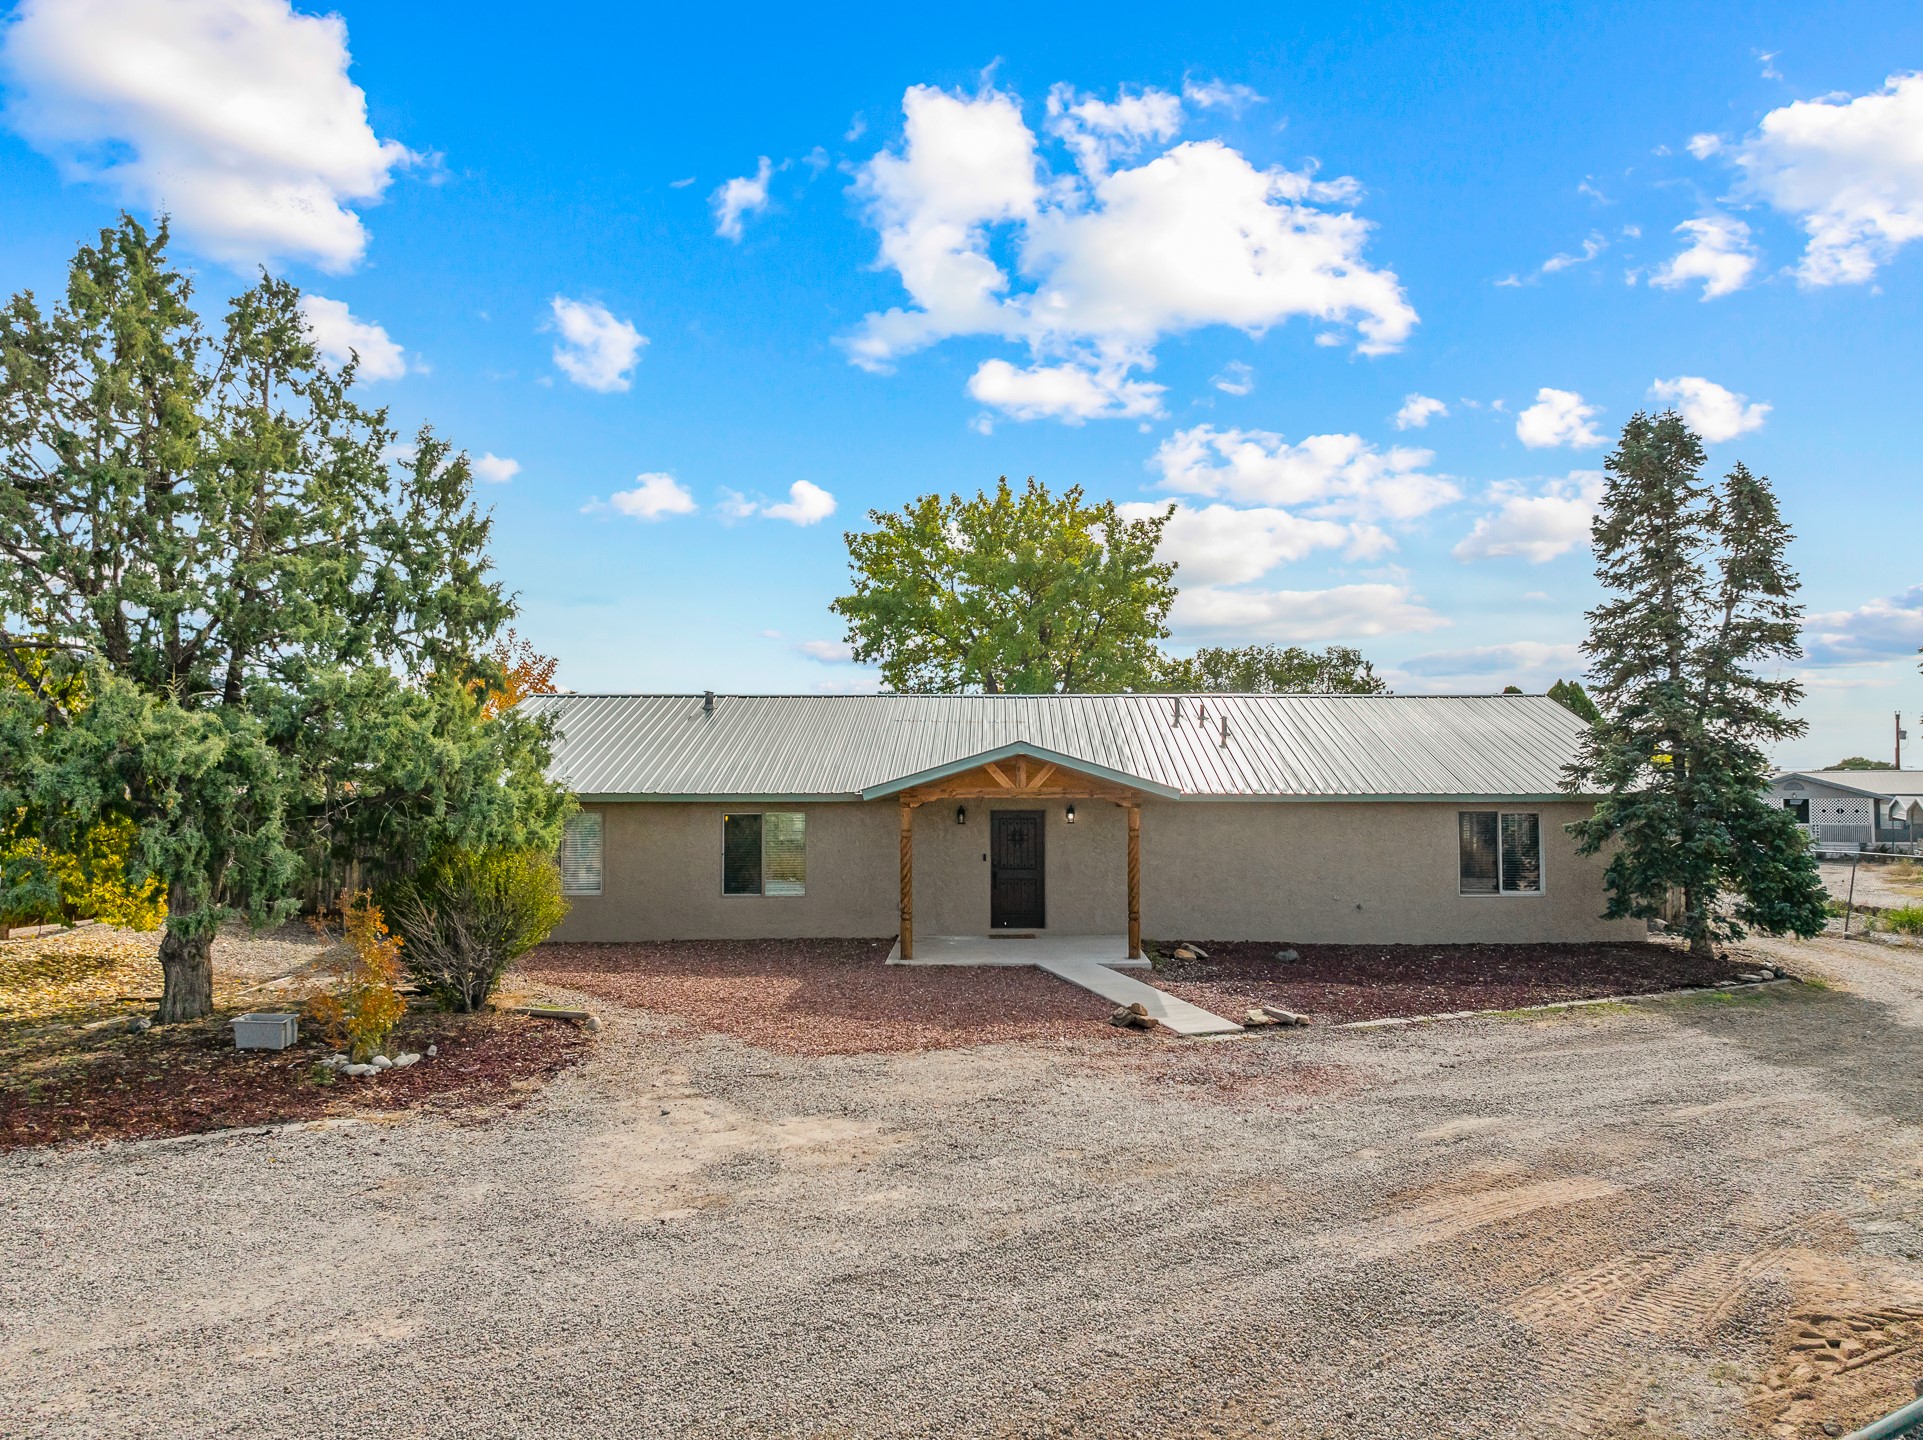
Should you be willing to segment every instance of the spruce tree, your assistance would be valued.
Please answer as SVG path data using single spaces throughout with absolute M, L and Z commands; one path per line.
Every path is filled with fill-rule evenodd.
M 127 219 L 75 254 L 63 303 L 47 313 L 25 292 L 0 309 L 0 661 L 15 683 L 0 685 L 0 818 L 59 849 L 105 818 L 135 826 L 140 867 L 167 887 L 160 1021 L 192 1019 L 212 1009 L 210 942 L 222 921 L 238 915 L 264 925 L 288 914 L 315 859 L 331 852 L 405 869 L 441 846 L 556 844 L 568 796 L 544 777 L 550 735 L 538 721 L 487 706 L 503 675 L 486 651 L 515 606 L 489 572 L 490 519 L 473 504 L 467 458 L 424 428 L 398 462 L 395 431 L 353 398 L 354 366 L 332 370 L 317 357 L 293 286 L 266 276 L 231 302 L 219 330 L 210 334 L 167 255 L 167 234 Z
M 1585 652 L 1597 681 L 1592 693 L 1600 712 L 1567 776 L 1570 790 L 1601 796 L 1592 817 L 1570 827 L 1585 854 L 1609 847 L 1607 916 L 1657 918 L 1680 891 L 1684 932 L 1697 955 L 1754 927 L 1770 933 L 1816 934 L 1826 921 L 1826 898 L 1813 854 L 1789 812 L 1768 802 L 1766 745 L 1801 735 L 1806 725 L 1791 715 L 1803 692 L 1796 680 L 1779 677 L 1782 663 L 1800 658 L 1798 582 L 1784 561 L 1789 534 L 1768 483 L 1737 464 L 1718 490 L 1704 480 L 1702 443 L 1675 411 L 1633 416 L 1605 464 L 1609 477 L 1593 530 L 1598 578 L 1612 597 L 1590 612 Z

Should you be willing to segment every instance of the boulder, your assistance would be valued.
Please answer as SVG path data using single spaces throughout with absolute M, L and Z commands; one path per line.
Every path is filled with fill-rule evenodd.
M 369 1062 L 373 1068 L 385 1070 L 393 1067 L 395 1061 L 384 1055 L 374 1055 Z

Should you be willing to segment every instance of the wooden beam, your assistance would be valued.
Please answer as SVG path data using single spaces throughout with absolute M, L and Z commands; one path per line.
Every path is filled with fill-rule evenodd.
M 980 767 L 1004 789 L 1014 789 L 1014 785 L 1003 771 L 994 762 L 989 762 Z
M 1141 813 L 1139 805 L 1128 805 L 1127 810 L 1127 934 L 1128 958 L 1138 958 L 1141 952 L 1140 900 L 1140 827 Z
M 905 800 L 900 807 L 900 873 L 899 918 L 901 960 L 914 959 L 913 942 L 913 827 L 914 807 Z
M 1024 788 L 1031 790 L 1040 790 L 1046 783 L 1057 767 L 1052 763 L 1044 766 Z

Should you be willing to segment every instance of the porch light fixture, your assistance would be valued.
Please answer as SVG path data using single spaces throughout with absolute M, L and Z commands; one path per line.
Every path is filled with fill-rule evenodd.
M 1066 808 L 1065 819 L 1066 823 L 1071 825 L 1075 823 L 1076 817 L 1076 812 L 1074 804 L 1070 803 Z
M 958 805 L 955 814 L 956 824 L 965 826 L 967 820 L 966 806 Z

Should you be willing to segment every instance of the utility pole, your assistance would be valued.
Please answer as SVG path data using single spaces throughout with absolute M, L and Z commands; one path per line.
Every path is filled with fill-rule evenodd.
M 1907 733 L 1902 727 L 1901 714 L 1899 709 L 1894 716 L 1894 733 L 1895 737 L 1894 758 L 1894 768 L 1899 771 L 1902 769 L 1901 758 L 1901 746 L 1904 739 L 1908 738 Z

